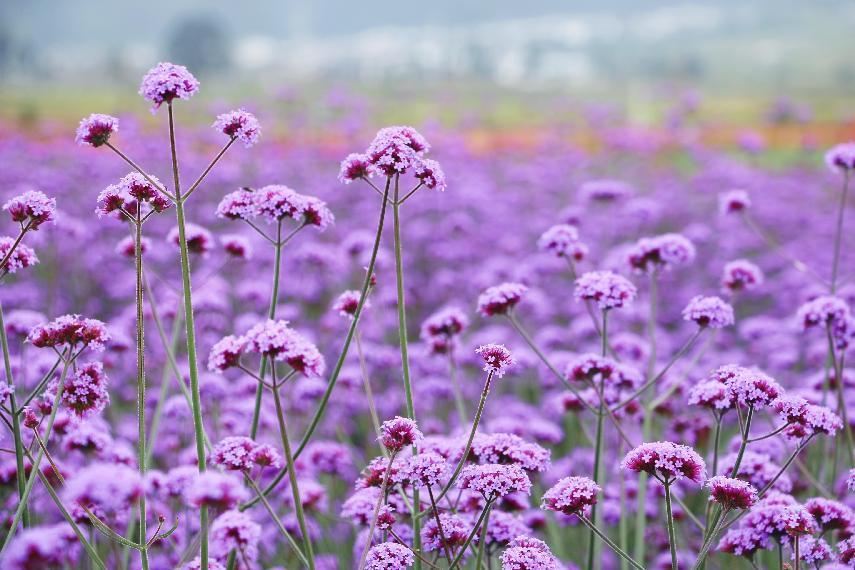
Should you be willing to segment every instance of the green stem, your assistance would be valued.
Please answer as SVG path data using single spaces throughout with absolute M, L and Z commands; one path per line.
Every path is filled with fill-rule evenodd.
M 469 546 L 485 520 L 489 515 L 489 513 L 493 505 L 494 501 L 493 499 L 487 501 L 484 509 L 481 513 L 474 527 L 468 536 L 459 553 L 452 562 L 448 570 L 452 570 L 457 567 L 458 567 Z
M 611 540 L 608 536 L 603 533 L 588 519 L 580 513 L 576 514 L 584 524 L 616 553 L 624 560 L 630 564 L 634 568 L 638 570 L 645 570 L 643 567 Z
M 476 558 L 475 563 L 475 570 L 481 570 L 487 539 L 487 535 L 489 527 L 490 513 L 488 509 L 484 519 L 480 536 Z
M 843 190 L 841 194 L 838 211 L 834 247 L 834 252 L 831 282 L 831 292 L 833 295 L 836 291 L 843 231 L 844 223 L 844 216 L 849 184 L 849 171 L 844 169 L 844 181 Z
M 676 540 L 673 517 L 671 495 L 671 486 L 670 482 L 664 482 L 666 506 L 666 511 L 669 539 L 669 545 L 672 563 L 672 570 L 678 570 Z
M 356 570 L 361 570 L 364 568 L 368 553 L 372 546 L 374 539 L 374 534 L 376 527 L 376 523 L 379 515 L 379 511 L 384 501 L 384 497 L 387 490 L 390 476 L 396 456 L 397 452 L 393 452 L 388 459 L 387 467 L 385 469 L 379 494 L 376 502 L 367 535 L 366 543 L 362 551 L 359 564 Z
M 7 382 L 12 390 L 10 397 L 11 417 L 15 450 L 16 464 L 16 479 L 19 501 L 23 500 L 26 481 L 24 458 L 24 447 L 21 432 L 20 417 L 18 411 L 10 358 L 8 339 L 6 331 L 2 303 L 0 303 L 0 342 L 2 346 L 5 373 Z M 29 510 L 25 507 L 22 517 L 22 523 L 25 528 L 30 526 Z
M 287 432 L 287 428 L 277 382 L 275 364 L 271 363 L 270 367 L 273 387 L 273 393 L 279 427 L 280 435 L 286 462 L 285 468 L 288 472 L 295 512 L 302 537 L 309 570 L 315 569 L 312 543 L 305 520 L 302 502 L 297 479 L 296 466 Z
M 276 310 L 278 303 L 280 283 L 281 259 L 283 246 L 281 241 L 282 224 L 280 220 L 277 227 L 277 239 L 274 248 L 275 250 L 272 289 L 268 310 L 268 319 L 275 320 Z M 259 383 L 256 390 L 255 400 L 250 433 L 250 437 L 254 439 L 257 435 L 258 431 L 263 400 L 264 385 Z M 264 379 L 266 372 L 267 359 L 262 359 L 259 377 Z
M 308 567 L 310 564 L 301 550 L 295 540 L 283 525 L 278 515 L 262 492 L 256 483 L 249 476 L 245 476 L 245 480 L 249 486 L 253 489 L 275 523 L 279 531 L 295 551 L 302 562 Z
M 389 190 L 389 181 L 387 180 L 373 248 L 366 275 L 362 288 L 359 302 L 342 348 L 320 403 L 294 454 L 294 459 L 298 458 L 310 440 L 322 418 L 343 366 L 367 297 L 368 291 L 374 271 L 385 219 L 386 209 L 386 202 Z M 286 474 L 287 469 L 282 469 L 264 490 L 266 496 L 273 491 Z M 241 506 L 241 511 L 258 503 L 257 499 L 253 499 Z
M 733 478 L 737 477 L 738 471 L 748 443 L 754 408 L 753 406 L 749 406 L 744 429 L 742 436 L 742 440 L 730 477 Z
M 168 105 L 169 132 L 175 197 L 175 202 L 179 239 L 180 259 L 186 332 L 194 431 L 199 473 L 206 471 L 206 459 L 205 440 L 199 386 L 199 378 L 196 348 L 195 325 L 192 297 L 189 252 L 187 243 L 184 204 L 181 194 L 179 168 L 176 148 L 173 106 L 171 100 Z M 200 558 L 202 570 L 208 570 L 208 507 L 204 505 L 200 509 Z
M 136 280 L 135 285 L 136 323 L 137 376 L 138 456 L 139 469 L 141 478 L 145 479 L 147 458 L 146 453 L 146 386 L 144 356 L 143 271 L 142 262 L 142 224 L 140 218 L 140 210 L 138 206 L 134 227 L 135 263 Z M 144 493 L 140 498 L 139 505 L 139 544 L 145 545 L 147 540 L 147 513 Z M 140 548 L 141 565 L 143 570 L 148 570 L 149 566 L 147 548 Z

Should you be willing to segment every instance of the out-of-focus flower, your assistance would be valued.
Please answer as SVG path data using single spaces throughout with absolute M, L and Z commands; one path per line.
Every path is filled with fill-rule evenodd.
M 594 506 L 598 500 L 598 494 L 603 490 L 592 479 L 585 477 L 566 477 L 547 490 L 542 499 L 542 509 L 559 512 L 568 515 L 584 512 L 588 508 Z
M 697 296 L 691 299 L 683 311 L 683 316 L 684 320 L 695 322 L 698 326 L 703 328 L 707 327 L 715 329 L 727 327 L 734 323 L 734 314 L 732 306 L 718 297 L 712 296 L 707 297 L 703 296 Z
M 107 143 L 112 135 L 119 130 L 119 119 L 105 114 L 93 114 L 81 120 L 76 132 L 75 141 L 80 145 L 86 145 L 94 147 L 99 147 Z
M 565 257 L 577 262 L 581 261 L 587 256 L 588 250 L 587 246 L 579 240 L 579 235 L 576 227 L 568 224 L 560 224 L 551 227 L 542 234 L 538 240 L 537 244 L 539 249 L 550 253 L 558 257 Z
M 846 172 L 855 170 L 855 142 L 848 142 L 839 144 L 831 148 L 825 155 L 825 162 L 831 170 L 838 172 Z
M 677 266 L 690 264 L 695 258 L 696 250 L 691 241 L 679 234 L 671 233 L 647 238 L 640 239 L 629 251 L 627 255 L 627 261 L 631 269 L 637 272 L 649 273 L 656 270 L 667 270 Z
M 762 270 L 756 264 L 744 259 L 739 259 L 727 263 L 724 267 L 721 283 L 724 289 L 732 292 L 753 290 L 763 283 L 764 277 Z
M 27 191 L 20 195 L 14 197 L 9 200 L 3 205 L 3 209 L 8 211 L 13 221 L 21 224 L 31 230 L 36 231 L 43 224 L 54 220 L 56 213 L 56 202 L 55 198 L 50 198 L 41 191 Z
M 577 301 L 594 301 L 601 310 L 606 310 L 628 306 L 633 302 L 637 294 L 637 289 L 628 279 L 610 271 L 592 271 L 584 274 L 577 279 L 574 294 Z
M 719 196 L 719 209 L 722 214 L 726 214 L 739 213 L 747 210 L 751 207 L 751 202 L 749 194 L 743 190 L 731 190 Z
M 510 282 L 487 288 L 478 298 L 477 304 L 478 312 L 482 315 L 487 317 L 497 315 L 507 314 L 519 303 L 528 290 L 527 286 L 517 283 L 510 283 Z

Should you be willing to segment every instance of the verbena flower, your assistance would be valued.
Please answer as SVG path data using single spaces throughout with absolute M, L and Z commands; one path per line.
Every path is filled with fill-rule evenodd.
M 807 510 L 814 518 L 819 525 L 822 532 L 826 532 L 836 530 L 846 530 L 850 532 L 855 529 L 855 511 L 848 506 L 838 501 L 821 497 L 815 497 L 806 501 L 804 505 Z
M 77 144 L 95 147 L 99 147 L 107 143 L 112 135 L 119 130 L 119 119 L 105 114 L 99 114 L 95 113 L 81 120 L 76 132 L 75 140 Z
M 810 536 L 802 536 L 799 543 L 800 549 L 800 557 L 801 561 L 814 565 L 818 565 L 823 562 L 827 562 L 833 560 L 835 556 L 829 544 L 823 539 Z M 795 559 L 795 552 L 793 552 L 792 559 Z M 824 566 L 823 568 L 829 570 L 833 570 Z
M 483 465 L 469 465 L 461 473 L 459 483 L 461 488 L 479 493 L 488 500 L 493 500 L 515 492 L 529 494 L 531 490 L 531 482 L 525 471 L 519 466 L 515 464 L 506 465 L 496 464 L 487 464 Z
M 422 162 L 421 155 L 430 150 L 430 146 L 421 134 L 412 127 L 404 126 L 385 127 L 379 131 L 365 153 L 373 168 L 387 176 L 402 174 Z
M 632 450 L 626 455 L 621 463 L 622 469 L 638 472 L 645 472 L 665 480 L 686 479 L 699 483 L 705 479 L 706 467 L 702 458 L 690 447 L 666 441 L 649 443 L 643 443 Z
M 268 320 L 253 327 L 243 336 L 246 342 L 246 350 L 285 362 L 295 370 L 309 377 L 321 376 L 325 369 L 325 362 L 317 347 L 301 334 L 289 326 L 287 321 Z
M 515 360 L 508 349 L 504 345 L 496 344 L 487 344 L 478 347 L 475 352 L 483 358 L 485 364 L 483 370 L 498 377 L 502 377 L 510 366 L 514 364 Z
M 31 267 L 39 263 L 39 260 L 34 250 L 25 244 L 19 243 L 4 265 L 0 269 L 0 273 L 15 273 L 19 270 Z M 0 238 L 0 259 L 5 258 L 9 253 L 16 239 L 5 235 Z
M 51 222 L 55 219 L 56 211 L 56 198 L 50 198 L 41 191 L 27 191 L 20 195 L 14 197 L 9 200 L 3 205 L 3 209 L 9 213 L 13 221 L 21 224 L 27 227 L 31 230 L 36 231 L 42 224 Z
M 848 304 L 843 299 L 833 296 L 820 296 L 802 305 L 798 310 L 797 315 L 797 319 L 803 329 L 806 330 L 815 327 L 822 327 L 828 325 L 846 321 L 850 316 L 850 310 Z
M 478 298 L 477 304 L 478 312 L 485 317 L 506 314 L 519 303 L 528 290 L 527 286 L 517 283 L 504 283 L 499 285 L 491 287 L 484 291 Z
M 243 236 L 232 234 L 228 234 L 220 237 L 220 242 L 225 252 L 230 256 L 236 259 L 247 260 L 251 259 L 253 254 L 253 249 L 248 239 Z
M 210 528 L 210 543 L 212 554 L 217 558 L 224 560 L 228 557 L 229 552 L 233 550 L 240 551 L 242 558 L 252 563 L 258 558 L 258 544 L 261 538 L 262 529 L 260 525 L 252 520 L 248 514 L 233 509 L 222 514 L 213 521 Z
M 218 115 L 212 126 L 227 136 L 241 141 L 247 149 L 258 142 L 260 136 L 261 128 L 260 124 L 256 117 L 251 113 L 242 108 Z
M 563 567 L 543 541 L 526 536 L 519 536 L 511 540 L 501 557 L 502 570 L 558 570 Z
M 2 559 L 3 567 L 8 570 L 28 570 L 70 567 L 75 563 L 80 549 L 78 540 L 70 525 L 63 523 L 52 525 L 38 526 L 22 530 L 10 543 Z
M 757 502 L 758 498 L 757 490 L 750 484 L 742 480 L 721 476 L 715 476 L 706 481 L 706 485 L 709 489 L 710 493 L 709 500 L 720 505 L 724 509 L 728 510 L 735 509 L 747 509 L 753 506 Z
M 361 296 L 361 292 L 356 290 L 347 290 L 340 294 L 334 301 L 331 308 L 344 317 L 353 318 L 357 310 Z M 363 307 L 367 307 L 369 303 L 367 299 Z
M 443 512 L 438 515 L 439 523 L 438 525 L 435 517 L 429 517 L 423 525 L 421 534 L 423 549 L 428 552 L 441 551 L 447 548 L 454 550 L 462 546 L 468 537 L 470 526 L 458 515 Z
M 170 103 L 177 98 L 187 100 L 199 90 L 199 82 L 185 67 L 167 62 L 161 62 L 150 69 L 143 78 L 138 92 L 145 99 L 153 103 L 152 112 L 156 111 L 163 103 Z
M 628 184 L 619 180 L 605 179 L 587 181 L 579 187 L 579 194 L 582 199 L 591 202 L 608 203 L 627 198 L 634 193 L 634 189 Z
M 839 172 L 845 172 L 855 170 L 855 142 L 848 142 L 839 144 L 831 148 L 825 155 L 825 161 L 827 165 L 832 171 Z
M 62 395 L 62 404 L 79 418 L 86 418 L 101 412 L 111 400 L 107 389 L 108 379 L 101 362 L 91 362 L 80 367 L 65 381 L 65 388 Z M 55 393 L 57 387 L 51 387 L 51 391 Z
M 228 470 L 237 471 L 249 471 L 256 467 L 265 467 L 280 468 L 282 464 L 281 456 L 278 451 L 268 444 L 261 444 L 248 437 L 238 436 L 223 438 L 212 450 L 211 462 Z
M 577 301 L 590 301 L 596 303 L 601 310 L 606 310 L 628 306 L 633 302 L 637 295 L 637 289 L 628 279 L 610 271 L 596 271 L 583 274 L 576 280 L 574 294 Z
M 708 297 L 702 296 L 697 296 L 691 299 L 682 312 L 684 320 L 695 322 L 700 327 L 717 329 L 733 325 L 734 321 L 734 314 L 732 306 L 718 297 L 712 296 Z
M 208 364 L 208 369 L 212 371 L 217 371 L 221 372 L 229 368 L 237 366 L 248 342 L 246 338 L 234 335 L 230 335 L 223 338 L 213 346 L 209 355 Z
M 734 401 L 742 406 L 747 407 L 761 408 L 769 405 L 782 394 L 783 390 L 775 380 L 759 370 L 737 367 L 732 370 L 732 375 L 724 381 Z
M 694 261 L 696 253 L 695 247 L 690 240 L 679 234 L 669 233 L 653 237 L 643 238 L 631 247 L 627 255 L 627 262 L 632 270 L 642 273 L 649 273 L 655 270 L 667 270 L 677 266 L 687 265 Z
M 63 315 L 47 323 L 34 327 L 28 336 L 28 341 L 37 348 L 51 348 L 76 350 L 85 346 L 91 350 L 102 351 L 111 338 L 104 323 L 96 319 L 86 318 L 79 315 Z
M 448 463 L 445 458 L 435 453 L 427 452 L 412 456 L 406 459 L 403 465 L 396 474 L 395 479 L 396 482 L 417 487 L 432 487 L 441 483 L 446 477 L 450 469 Z
M 399 451 L 405 447 L 417 444 L 423 437 L 415 421 L 401 416 L 396 416 L 395 418 L 386 421 L 381 425 L 380 434 L 380 442 L 388 451 L 395 452 Z
M 719 196 L 719 209 L 722 214 L 729 214 L 742 212 L 749 209 L 751 205 L 750 197 L 748 193 L 742 190 L 731 190 Z
M 415 563 L 415 557 L 412 551 L 407 547 L 397 543 L 391 542 L 386 542 L 375 546 L 370 549 L 366 557 L 365 566 L 365 570 L 395 570 L 409 568 Z
M 137 470 L 126 465 L 105 463 L 95 463 L 78 471 L 68 480 L 61 493 L 64 502 L 68 504 L 76 504 L 87 507 L 94 507 L 105 513 L 126 513 L 132 508 L 143 494 L 144 490 L 142 479 Z
M 579 239 L 578 229 L 574 226 L 567 224 L 559 224 L 548 228 L 539 238 L 537 244 L 540 249 L 558 257 L 565 257 L 573 260 L 577 262 L 581 261 L 588 255 L 588 247 L 583 243 Z
M 341 183 L 348 184 L 362 178 L 369 178 L 374 172 L 373 167 L 367 155 L 364 154 L 352 153 L 345 158 L 341 163 L 340 172 L 338 178 Z
M 550 459 L 551 451 L 536 443 L 525 441 L 520 436 L 509 433 L 479 434 L 473 440 L 470 452 L 480 463 L 507 464 L 515 464 L 527 471 L 536 471 L 541 472 L 547 470 L 550 465 Z
M 214 238 L 210 231 L 200 225 L 188 222 L 185 226 L 185 235 L 188 252 L 195 254 L 205 256 L 213 250 L 214 244 Z M 180 244 L 179 230 L 177 226 L 170 230 L 166 237 L 167 242 L 178 248 Z
M 588 477 L 566 477 L 560 480 L 543 495 L 541 508 L 569 515 L 584 513 L 586 509 L 598 503 L 598 495 L 603 489 Z
M 232 508 L 240 502 L 245 501 L 249 496 L 247 491 L 235 477 L 215 471 L 209 470 L 199 474 L 192 482 L 187 489 L 187 498 L 189 503 L 195 507 L 208 506 L 213 508 L 228 509 Z
M 689 405 L 704 407 L 716 411 L 728 410 L 734 406 L 734 399 L 732 394 L 728 389 L 725 383 L 714 379 L 702 382 L 694 386 L 689 393 Z
M 722 286 L 724 290 L 733 292 L 754 290 L 762 284 L 764 280 L 764 275 L 761 269 L 753 263 L 744 259 L 738 259 L 725 264 L 721 281 Z

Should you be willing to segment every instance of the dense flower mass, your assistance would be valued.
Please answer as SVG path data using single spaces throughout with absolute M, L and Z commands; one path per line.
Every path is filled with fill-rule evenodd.
M 104 323 L 96 319 L 86 318 L 79 315 L 63 315 L 50 322 L 36 326 L 29 332 L 28 341 L 37 348 L 44 348 L 48 347 L 63 350 L 67 349 L 73 351 L 85 346 L 92 350 L 99 351 L 104 349 L 106 344 L 111 338 Z
M 231 138 L 239 140 L 248 148 L 257 143 L 260 136 L 261 128 L 260 123 L 254 115 L 243 109 L 239 109 L 218 115 L 212 127 Z
M 256 467 L 268 467 L 279 468 L 282 464 L 280 455 L 273 447 L 267 444 L 259 444 L 250 438 L 241 436 L 233 436 L 222 439 L 214 448 L 211 457 L 211 462 L 228 470 L 239 471 L 249 471 Z
M 415 560 L 415 556 L 411 550 L 405 546 L 397 543 L 390 542 L 386 542 L 373 547 L 369 551 L 366 560 L 365 570 L 396 570 L 408 568 L 412 566 Z
M 0 239 L 0 259 L 4 260 L 0 269 L 3 274 L 9 273 L 14 274 L 19 270 L 31 267 L 39 263 L 39 259 L 34 250 L 28 246 L 23 244 L 19 244 L 15 247 L 15 238 L 3 235 Z
M 200 82 L 183 66 L 165 62 L 161 62 L 149 70 L 143 79 L 139 89 L 139 95 L 153 103 L 152 112 L 156 111 L 163 103 L 170 103 L 175 99 L 188 99 L 198 91 Z
M 630 281 L 623 277 L 610 271 L 596 271 L 586 273 L 576 280 L 575 287 L 575 298 L 579 301 L 590 301 L 596 303 L 601 310 L 605 310 L 627 306 L 633 302 L 637 294 L 637 289 Z
M 94 113 L 89 116 L 81 120 L 76 132 L 76 142 L 80 145 L 86 145 L 94 147 L 99 147 L 107 143 L 112 135 L 119 130 L 119 121 L 117 118 L 103 114 Z
M 568 477 L 562 479 L 544 494 L 542 500 L 542 508 L 569 515 L 581 512 L 597 503 L 599 493 L 603 490 L 594 481 L 586 477 Z
M 43 192 L 37 191 L 28 191 L 12 198 L 3 205 L 3 209 L 9 213 L 13 221 L 17 222 L 31 230 L 36 230 L 43 224 L 54 220 L 56 212 L 56 200 L 53 198 L 48 198 Z
M 699 483 L 703 481 L 706 473 L 705 462 L 693 449 L 687 446 L 664 441 L 649 443 L 644 443 L 629 452 L 624 458 L 621 464 L 622 469 L 638 472 L 644 472 L 661 478 L 665 480 L 682 479 L 684 478 Z
M 66 382 L 62 397 L 62 401 L 66 408 L 79 417 L 84 418 L 99 413 L 106 407 L 110 400 L 107 388 L 108 380 L 103 368 L 103 364 L 99 362 L 93 362 L 81 366 Z M 52 387 L 52 391 L 56 392 L 56 387 Z
M 525 471 L 517 465 L 484 464 L 486 465 L 474 465 L 466 467 L 460 475 L 460 485 L 464 489 L 479 493 L 488 500 L 494 500 L 514 492 L 529 494 L 531 489 L 531 482 Z
M 709 488 L 710 496 L 710 501 L 721 505 L 723 509 L 747 509 L 753 506 L 758 500 L 757 490 L 750 484 L 742 480 L 730 478 L 722 476 L 714 476 L 707 481 L 705 485 Z

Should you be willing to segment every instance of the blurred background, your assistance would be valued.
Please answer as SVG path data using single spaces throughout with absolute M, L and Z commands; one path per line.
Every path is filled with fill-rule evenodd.
M 269 99 L 281 102 L 305 94 L 312 100 L 349 93 L 386 100 L 383 109 L 390 120 L 463 120 L 468 108 L 490 116 L 484 119 L 495 125 L 537 124 L 551 120 L 540 100 L 559 98 L 608 104 L 633 124 L 657 122 L 678 94 L 688 106 L 703 98 L 705 111 L 718 122 L 751 123 L 778 103 L 778 112 L 805 123 L 849 120 L 855 88 L 855 4 L 849 0 L 711 0 L 699 2 L 672 0 L 492 0 L 486 3 L 451 0 L 411 3 L 388 0 L 340 0 L 290 1 L 152 0 L 136 3 L 107 0 L 3 0 L 0 4 L 0 101 L 3 115 L 26 120 L 73 117 L 96 109 L 106 112 L 122 108 L 145 70 L 164 59 L 184 64 L 209 85 L 218 84 L 202 93 L 235 101 Z

